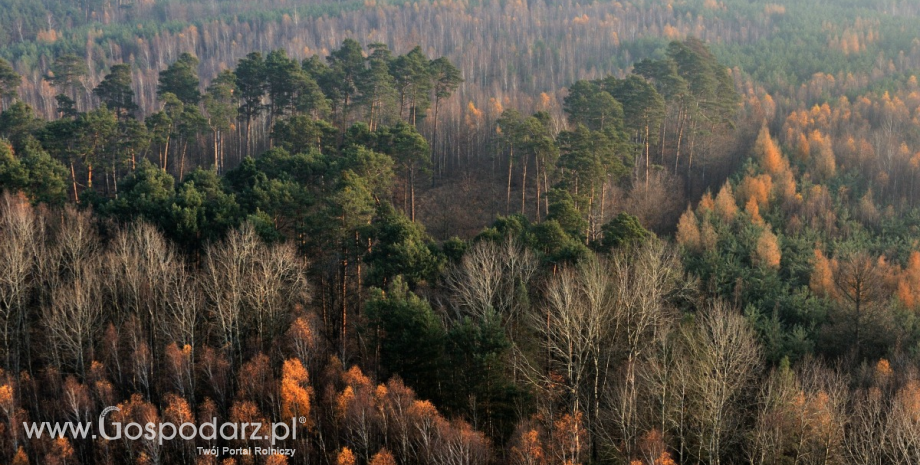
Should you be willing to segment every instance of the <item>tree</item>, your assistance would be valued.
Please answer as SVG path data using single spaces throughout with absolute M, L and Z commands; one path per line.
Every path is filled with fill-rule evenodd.
M 137 110 L 137 106 L 134 102 L 134 92 L 132 88 L 131 65 L 127 64 L 116 64 L 111 67 L 109 72 L 98 86 L 92 92 L 111 110 L 115 112 L 119 119 L 125 119 Z
M 240 104 L 239 117 L 246 122 L 247 156 L 252 156 L 253 149 L 252 130 L 252 122 L 265 110 L 262 101 L 265 91 L 265 62 L 260 52 L 253 52 L 239 60 L 235 71 L 236 83 L 240 93 Z
M 599 247 L 604 250 L 608 251 L 615 248 L 639 244 L 651 236 L 650 232 L 644 228 L 636 217 L 625 213 L 620 213 L 614 219 L 602 226 L 603 238 L 600 240 Z
M 246 323 L 256 337 L 255 342 L 261 345 L 262 349 L 268 351 L 290 326 L 295 307 L 304 305 L 308 301 L 307 282 L 301 260 L 293 244 L 285 243 L 267 245 L 261 242 L 256 250 L 247 286 L 244 291 L 243 300 L 247 313 Z
M 850 253 L 839 259 L 837 268 L 834 272 L 833 281 L 839 300 L 848 306 L 850 335 L 857 359 L 861 359 L 866 341 L 865 329 L 868 323 L 868 318 L 887 295 L 883 272 L 880 268 L 878 262 L 874 260 L 865 252 L 859 251 Z
M 415 221 L 416 204 L 415 191 L 415 186 L 418 174 L 428 174 L 431 164 L 430 155 L 430 147 L 425 139 L 414 126 L 399 121 L 395 126 L 379 131 L 377 144 L 382 152 L 391 156 L 398 165 L 403 176 L 404 192 L 403 205 L 411 220 Z M 409 201 L 406 206 L 407 196 Z
M 174 239 L 188 250 L 193 251 L 201 244 L 221 237 L 230 229 L 239 225 L 241 218 L 240 208 L 234 195 L 225 191 L 220 179 L 213 170 L 203 170 L 199 168 L 189 174 L 183 182 L 177 187 L 175 196 L 170 200 L 171 204 L 167 208 L 167 213 L 161 218 L 160 223 L 164 230 L 169 231 Z
M 440 57 L 428 63 L 432 74 L 434 98 L 434 119 L 432 137 L 432 141 L 435 147 L 438 147 L 439 112 L 442 101 L 448 98 L 453 94 L 463 81 L 461 72 L 445 57 Z M 444 168 L 445 162 L 444 158 L 436 153 L 432 153 L 432 159 L 438 161 L 437 165 L 440 173 Z
M 266 91 L 270 100 L 269 113 L 272 121 L 276 118 L 294 110 L 297 91 L 297 85 L 303 73 L 299 63 L 295 60 L 288 58 L 286 51 L 281 49 L 271 51 L 266 57 L 265 64 Z
M 364 312 L 367 318 L 367 331 L 376 348 L 374 353 L 379 353 L 379 361 L 382 373 L 389 375 L 398 375 L 424 398 L 440 398 L 439 377 L 444 355 L 445 332 L 439 320 L 433 312 L 427 302 L 408 290 L 408 286 L 402 278 L 398 277 L 393 279 L 386 293 L 378 289 L 374 290 L 366 304 Z
M 0 110 L 3 110 L 5 101 L 16 97 L 22 79 L 20 75 L 15 71 L 10 63 L 0 57 Z
M 370 266 L 366 282 L 370 285 L 384 288 L 397 276 L 401 276 L 412 286 L 431 280 L 437 275 L 441 263 L 438 256 L 433 253 L 429 238 L 420 224 L 412 222 L 387 203 L 381 203 L 373 220 L 367 231 L 367 236 L 372 242 L 369 252 L 365 256 L 363 261 Z
M 251 225 L 245 225 L 241 228 L 233 231 L 221 243 L 211 244 L 206 248 L 203 261 L 202 289 L 208 301 L 208 315 L 218 332 L 222 349 L 232 357 L 242 357 L 241 351 L 243 330 L 242 316 L 245 288 L 250 278 L 248 272 L 258 245 L 258 239 Z
M 781 252 L 777 237 L 772 231 L 770 225 L 766 225 L 757 240 L 753 258 L 754 263 L 770 269 L 779 269 L 781 257 Z
M 328 95 L 325 92 L 330 89 L 331 69 L 319 56 L 315 55 L 303 60 L 301 64 L 301 68 L 306 79 L 304 88 L 299 99 L 298 104 L 304 112 L 309 114 L 312 118 L 322 118 L 327 117 L 332 108 L 333 100 L 334 96 Z M 333 117 L 332 123 L 335 125 L 335 121 Z
M 94 168 L 101 165 L 104 169 L 124 160 L 119 159 L 121 154 L 116 150 L 116 138 L 118 134 L 119 113 L 104 107 L 81 114 L 75 124 L 75 135 L 77 143 L 75 149 L 76 154 L 86 168 L 86 189 L 93 189 Z M 106 187 L 107 192 L 109 186 L 107 182 Z
M 367 122 L 370 131 L 376 131 L 381 124 L 389 124 L 396 115 L 393 109 L 396 105 L 396 95 L 395 82 L 390 72 L 390 64 L 393 55 L 385 44 L 375 43 L 368 46 L 371 52 L 367 58 L 367 66 L 360 78 L 359 85 L 362 105 L 366 108 Z
M 399 113 L 400 117 L 410 124 L 415 125 L 424 117 L 431 103 L 430 94 L 432 87 L 432 75 L 429 66 L 429 61 L 420 47 L 416 46 L 406 54 L 398 57 L 391 62 L 391 73 L 394 77 L 398 96 Z
M 310 418 L 312 388 L 309 385 L 309 376 L 299 359 L 293 358 L 285 361 L 282 368 L 281 391 L 282 418 Z M 303 423 L 299 424 L 306 429 L 310 429 L 310 425 Z
M 239 89 L 236 82 L 236 76 L 231 70 L 224 70 L 209 85 L 203 99 L 203 103 L 208 119 L 208 124 L 213 134 L 214 168 L 218 173 L 222 173 L 225 163 L 225 146 L 224 135 L 233 129 L 239 116 Z
M 722 463 L 725 443 L 737 430 L 736 400 L 748 386 L 753 375 L 761 362 L 760 350 L 753 331 L 745 318 L 721 301 L 717 301 L 697 314 L 697 321 L 692 325 L 683 329 L 688 345 L 694 369 L 692 385 L 696 403 L 693 414 L 698 428 L 697 447 L 695 454 L 700 460 L 706 460 L 713 464 Z
M 276 122 L 272 131 L 274 145 L 285 150 L 291 154 L 306 154 L 314 151 L 321 153 L 324 147 L 330 144 L 324 143 L 333 138 L 336 133 L 336 129 L 324 120 L 315 120 L 306 115 L 297 115 Z
M 35 267 L 36 255 L 40 250 L 34 245 L 41 240 L 39 228 L 41 225 L 32 208 L 22 197 L 10 192 L 5 192 L 0 195 L 0 233 L 5 238 L 0 244 L 0 288 L 0 328 L 2 330 L 3 356 L 7 369 L 14 372 L 19 367 L 28 347 L 27 320 L 29 295 L 37 280 Z
M 0 184 L 13 191 L 20 190 L 28 196 L 34 203 L 45 203 L 51 205 L 60 205 L 67 199 L 66 168 L 42 149 L 38 141 L 30 138 L 17 154 L 12 149 L 5 141 L 0 140 Z
M 77 113 L 77 102 L 79 99 L 77 92 L 78 85 L 83 85 L 83 80 L 88 73 L 88 68 L 86 64 L 86 60 L 75 55 L 69 54 L 56 57 L 49 74 L 44 77 L 52 85 L 58 88 L 59 95 L 56 97 L 59 103 L 59 110 L 63 117 L 75 117 Z
M 616 100 L 622 104 L 624 124 L 637 145 L 642 148 L 641 157 L 645 159 L 645 187 L 648 191 L 650 171 L 651 146 L 658 142 L 658 131 L 665 114 L 665 107 L 664 100 L 653 86 L 639 76 L 632 75 L 622 80 L 609 78 L 604 81 L 604 86 Z M 638 157 L 635 165 L 639 166 Z
M 199 90 L 199 83 L 198 70 L 199 62 L 198 58 L 188 53 L 182 53 L 176 61 L 166 69 L 160 72 L 159 77 L 159 82 L 157 88 L 157 95 L 160 96 L 166 93 L 172 93 L 182 102 L 187 105 L 197 105 L 201 98 Z
M 67 271 L 65 281 L 58 283 L 51 291 L 51 299 L 43 310 L 41 317 L 47 331 L 45 337 L 50 346 L 50 358 L 60 366 L 66 367 L 82 377 L 86 376 L 87 360 L 100 327 L 102 312 L 102 302 L 99 298 L 102 283 L 99 258 L 94 253 L 97 239 L 88 214 L 68 208 L 65 212 L 66 221 L 63 229 L 58 235 L 58 251 L 63 269 Z
M 502 146 L 508 150 L 508 174 L 507 185 L 506 208 L 506 214 L 510 214 L 512 174 L 515 156 L 515 148 L 519 145 L 521 137 L 521 129 L 523 117 L 517 110 L 507 110 L 502 113 L 500 118 L 496 121 L 497 125 L 497 131 L 499 135 L 499 140 Z
M 42 121 L 35 113 L 34 109 L 28 105 L 22 102 L 16 102 L 0 114 L 0 134 L 8 139 L 16 150 L 23 148 L 31 136 L 40 130 L 42 126 Z
M 167 106 L 170 111 L 164 110 L 154 113 L 145 118 L 145 123 L 150 140 L 150 145 L 157 146 L 157 161 L 161 170 L 167 172 L 167 167 L 170 143 L 172 136 L 174 121 L 170 114 L 174 112 L 170 109 L 168 101 Z
M 778 146 L 771 136 L 767 127 L 763 126 L 758 134 L 754 147 L 754 153 L 760 163 L 761 167 L 768 173 L 772 175 L 777 175 L 789 169 L 788 161 L 783 156 Z
M 348 123 L 352 105 L 358 96 L 360 80 L 365 68 L 365 62 L 361 45 L 353 39 L 345 39 L 340 48 L 332 52 L 327 58 L 329 64 L 328 71 L 324 73 L 320 84 L 326 94 L 332 102 L 332 110 L 339 125 L 340 132 L 344 134 Z
M 605 195 L 608 179 L 621 177 L 627 170 L 621 158 L 617 156 L 615 141 L 602 132 L 588 130 L 584 125 L 580 125 L 573 130 L 560 133 L 558 140 L 560 147 L 560 155 L 557 165 L 561 172 L 558 186 L 569 192 L 573 199 L 575 207 L 588 222 L 583 236 L 586 242 L 595 239 L 598 220 L 602 220 Z
M 581 80 L 576 82 L 569 87 L 569 94 L 564 101 L 564 108 L 569 118 L 570 123 L 575 126 L 582 124 L 591 130 L 600 131 L 621 127 L 623 119 L 623 106 L 608 92 L 603 90 L 595 83 Z

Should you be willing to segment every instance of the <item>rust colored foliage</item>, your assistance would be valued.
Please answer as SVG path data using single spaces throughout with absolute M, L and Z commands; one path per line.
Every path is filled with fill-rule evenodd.
M 282 418 L 286 419 L 293 418 L 306 418 L 308 422 L 302 423 L 309 429 L 309 424 L 311 404 L 311 397 L 312 389 L 309 385 L 309 377 L 307 371 L 297 358 L 285 360 L 282 370 L 281 392 L 282 414 Z

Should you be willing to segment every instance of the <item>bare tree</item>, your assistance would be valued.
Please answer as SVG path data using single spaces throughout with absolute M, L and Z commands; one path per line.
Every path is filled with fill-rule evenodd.
M 874 386 L 867 389 L 858 390 L 854 395 L 851 411 L 844 441 L 846 456 L 849 462 L 870 465 L 881 465 L 887 462 L 886 452 L 896 440 L 892 441 L 899 434 L 895 432 L 900 423 L 894 418 L 898 415 L 889 415 L 884 391 Z M 914 462 L 909 460 L 903 461 L 895 459 L 893 463 L 905 465 Z M 892 410 L 898 411 L 896 404 Z
M 783 463 L 784 455 L 792 440 L 791 435 L 794 422 L 794 415 L 791 407 L 797 396 L 797 381 L 795 373 L 787 366 L 773 370 L 761 389 L 756 406 L 757 412 L 754 425 L 747 439 L 746 450 L 748 461 L 751 465 L 774 465 Z
M 253 263 L 259 240 L 252 226 L 247 223 L 239 229 L 230 232 L 224 241 L 207 247 L 204 259 L 204 268 L 201 280 L 202 288 L 208 300 L 208 314 L 219 335 L 223 349 L 230 354 L 236 354 L 242 364 L 241 341 L 241 313 L 244 303 L 246 288 L 249 284 L 248 280 L 252 274 Z
M 897 393 L 892 403 L 889 419 L 892 463 L 902 464 L 915 464 L 920 462 L 920 407 L 920 382 L 911 379 Z
M 111 266 L 112 278 L 111 283 L 118 305 L 144 319 L 145 330 L 154 331 L 156 315 L 160 311 L 169 283 L 173 280 L 173 276 L 182 265 L 173 247 L 154 226 L 144 222 L 136 222 L 118 232 L 109 247 L 108 262 Z
M 675 319 L 667 307 L 667 298 L 680 289 L 681 266 L 675 253 L 667 244 L 656 241 L 649 241 L 635 249 L 619 251 L 610 257 L 606 275 L 611 284 L 615 349 L 617 356 L 624 360 L 623 376 L 605 392 L 606 402 L 610 408 L 611 419 L 619 440 L 611 440 L 626 457 L 632 457 L 642 429 L 639 416 L 640 392 L 637 367 L 655 346 L 648 342 L 658 340 L 658 334 Z M 603 428 L 603 433 L 610 433 L 610 428 Z M 598 405 L 595 412 L 601 412 Z
M 464 255 L 460 263 L 449 271 L 447 279 L 447 285 L 452 297 L 457 316 L 468 315 L 481 318 L 491 312 L 499 314 L 507 325 L 519 314 L 522 306 L 521 292 L 526 291 L 536 272 L 538 263 L 532 252 L 522 246 L 511 237 L 502 242 L 481 241 L 473 245 Z
M 179 267 L 166 284 L 167 288 L 163 306 L 163 311 L 158 314 L 158 322 L 160 331 L 168 342 L 175 342 L 181 347 L 188 345 L 194 349 L 196 345 L 196 329 L 203 312 L 203 300 L 199 283 L 195 275 L 187 271 L 183 267 Z
M 98 261 L 97 253 L 100 247 L 97 231 L 90 211 L 78 211 L 74 206 L 68 205 L 62 213 L 61 220 L 55 239 L 54 257 L 56 266 L 55 275 L 52 279 L 75 280 L 82 278 L 83 271 L 96 271 L 93 267 L 84 266 L 87 262 Z
M 260 244 L 255 249 L 251 271 L 243 291 L 243 298 L 246 308 L 252 310 L 248 313 L 258 338 L 258 341 L 263 350 L 289 327 L 294 306 L 305 303 L 307 296 L 307 285 L 303 264 L 292 244 L 284 244 L 273 246 Z
M 754 333 L 745 318 L 722 301 L 715 301 L 696 314 L 697 320 L 683 329 L 694 365 L 694 373 L 692 380 L 693 417 L 697 426 L 697 458 L 715 465 L 721 464 L 724 444 L 737 432 L 736 401 L 750 382 L 761 362 L 761 352 Z
M 28 310 L 26 306 L 35 281 L 36 242 L 42 241 L 36 224 L 39 220 L 25 197 L 4 193 L 0 197 L 0 275 L 0 329 L 2 338 L 5 369 L 18 374 L 23 342 L 27 335 L 26 321 Z
M 687 456 L 685 449 L 688 445 L 688 436 L 691 428 L 690 421 L 690 404 L 689 400 L 693 370 L 686 341 L 675 324 L 663 326 L 649 345 L 645 360 L 639 371 L 639 375 L 646 392 L 648 408 L 655 410 L 648 415 L 651 419 L 649 426 L 666 434 L 670 433 L 676 440 L 679 456 L 683 457 Z
M 797 463 L 820 465 L 841 463 L 843 459 L 844 433 L 847 418 L 845 409 L 848 398 L 847 384 L 839 371 L 825 366 L 820 362 L 810 359 L 801 365 L 798 371 L 800 380 L 799 395 L 794 405 L 799 425 L 798 444 L 794 445 Z
M 858 252 L 844 258 L 840 261 L 838 270 L 834 276 L 834 283 L 843 301 L 850 306 L 850 324 L 857 361 L 861 358 L 861 352 L 865 335 L 864 328 L 869 314 L 881 298 L 885 296 L 884 279 L 875 261 L 865 252 Z
M 43 320 L 46 336 L 51 345 L 51 354 L 55 361 L 69 367 L 85 378 L 87 355 L 91 350 L 100 326 L 102 314 L 102 302 L 99 297 L 101 284 L 97 260 L 85 259 L 74 270 L 77 277 L 67 284 L 62 284 L 54 290 L 51 304 L 43 310 Z
M 606 264 L 600 260 L 592 257 L 581 262 L 577 268 L 564 268 L 547 284 L 546 299 L 542 314 L 534 311 L 531 315 L 531 325 L 544 343 L 549 359 L 549 370 L 540 387 L 546 388 L 554 384 L 549 378 L 557 370 L 563 378 L 567 415 L 580 418 L 587 412 L 586 426 L 589 432 L 598 407 L 596 400 L 609 368 L 610 354 L 607 343 L 613 332 L 614 297 Z M 589 448 L 577 439 L 574 447 L 577 455 Z

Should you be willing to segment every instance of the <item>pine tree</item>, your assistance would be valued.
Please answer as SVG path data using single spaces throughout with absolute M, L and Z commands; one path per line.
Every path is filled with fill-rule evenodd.
M 0 111 L 4 110 L 5 107 L 4 102 L 15 97 L 21 84 L 21 76 L 15 71 L 10 63 L 0 57 Z
M 199 62 L 198 58 L 188 53 L 184 53 L 179 56 L 177 61 L 164 70 L 159 73 L 159 81 L 157 89 L 158 97 L 166 93 L 172 93 L 182 102 L 187 105 L 196 105 L 201 99 L 199 88 L 200 83 L 198 75 L 198 70 Z
M 103 80 L 93 91 L 96 96 L 111 110 L 115 112 L 119 119 L 124 119 L 131 115 L 138 108 L 134 101 L 134 92 L 132 88 L 131 66 L 128 64 L 116 64 L 111 67 L 109 74 L 106 75 Z

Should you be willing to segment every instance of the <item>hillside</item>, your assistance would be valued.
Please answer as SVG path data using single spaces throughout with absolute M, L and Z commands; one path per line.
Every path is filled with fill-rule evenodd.
M 760 464 L 917 463 L 920 323 L 920 42 L 915 26 L 920 6 L 898 0 L 831 0 L 818 4 L 728 0 L 318 2 L 297 0 L 84 0 L 79 2 L 0 0 L 0 464 L 275 464 Z M 283 422 L 284 437 L 121 438 L 35 435 L 30 424 L 85 421 L 95 434 L 108 427 L 211 422 L 234 425 Z

